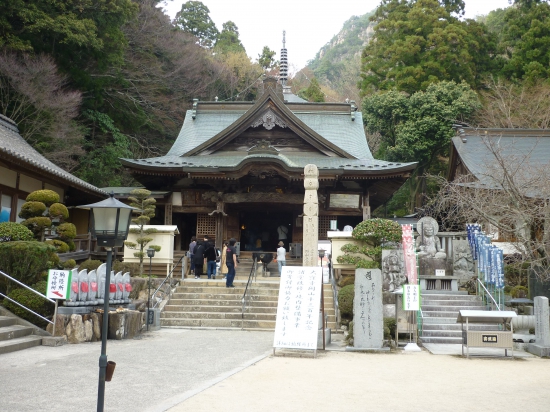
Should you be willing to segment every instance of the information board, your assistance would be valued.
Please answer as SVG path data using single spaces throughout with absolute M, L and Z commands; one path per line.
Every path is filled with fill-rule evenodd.
M 47 291 L 46 296 L 51 299 L 69 299 L 70 293 L 71 280 L 73 273 L 76 277 L 77 270 L 59 270 L 49 269 L 48 274 Z
M 319 325 L 319 316 L 322 282 L 322 272 L 320 267 L 305 267 L 283 266 L 281 277 L 273 348 L 287 348 L 316 350 Z

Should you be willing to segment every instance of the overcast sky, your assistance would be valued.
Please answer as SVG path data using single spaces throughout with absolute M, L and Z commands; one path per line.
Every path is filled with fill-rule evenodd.
M 308 60 L 313 59 L 320 48 L 327 43 L 340 31 L 344 22 L 354 15 L 362 15 L 375 9 L 381 0 L 338 1 L 330 0 L 278 0 L 270 2 L 263 2 L 256 0 L 202 0 L 209 9 L 211 18 L 220 31 L 223 23 L 231 19 L 238 27 L 241 41 L 250 57 L 255 60 L 265 45 L 277 52 L 276 58 L 278 59 L 282 45 L 282 31 L 286 29 L 286 44 L 291 71 L 294 72 L 304 67 Z M 509 7 L 508 0 L 466 0 L 466 17 L 472 18 L 480 14 L 486 14 L 493 9 Z M 187 0 L 167 0 L 159 4 L 172 19 Z

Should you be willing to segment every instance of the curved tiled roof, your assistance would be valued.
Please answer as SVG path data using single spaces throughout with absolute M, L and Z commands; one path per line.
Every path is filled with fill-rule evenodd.
M 13 161 L 17 161 L 22 164 L 32 167 L 52 178 L 61 180 L 66 184 L 84 191 L 101 196 L 109 196 L 106 192 L 76 177 L 54 164 L 39 153 L 24 140 L 19 133 L 16 123 L 4 116 L 0 114 L 0 157 Z

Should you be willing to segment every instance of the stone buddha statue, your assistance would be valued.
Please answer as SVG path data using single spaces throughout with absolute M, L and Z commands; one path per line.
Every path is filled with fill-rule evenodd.
M 441 245 L 440 239 L 436 236 L 439 228 L 436 220 L 430 217 L 423 217 L 418 222 L 417 226 L 420 234 L 418 238 L 417 249 L 419 258 L 421 259 L 426 258 L 445 259 L 447 255 Z

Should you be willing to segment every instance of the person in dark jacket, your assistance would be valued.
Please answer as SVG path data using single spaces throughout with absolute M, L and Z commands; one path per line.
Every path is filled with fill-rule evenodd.
M 203 241 L 197 241 L 197 245 L 195 247 L 193 252 L 194 256 L 193 258 L 195 266 L 195 279 L 199 279 L 203 272 L 205 246 Z
M 207 275 L 208 279 L 215 278 L 216 272 L 216 265 L 217 255 L 215 247 L 213 243 L 208 241 L 208 237 L 205 237 L 205 250 L 204 255 L 206 259 L 207 269 Z

